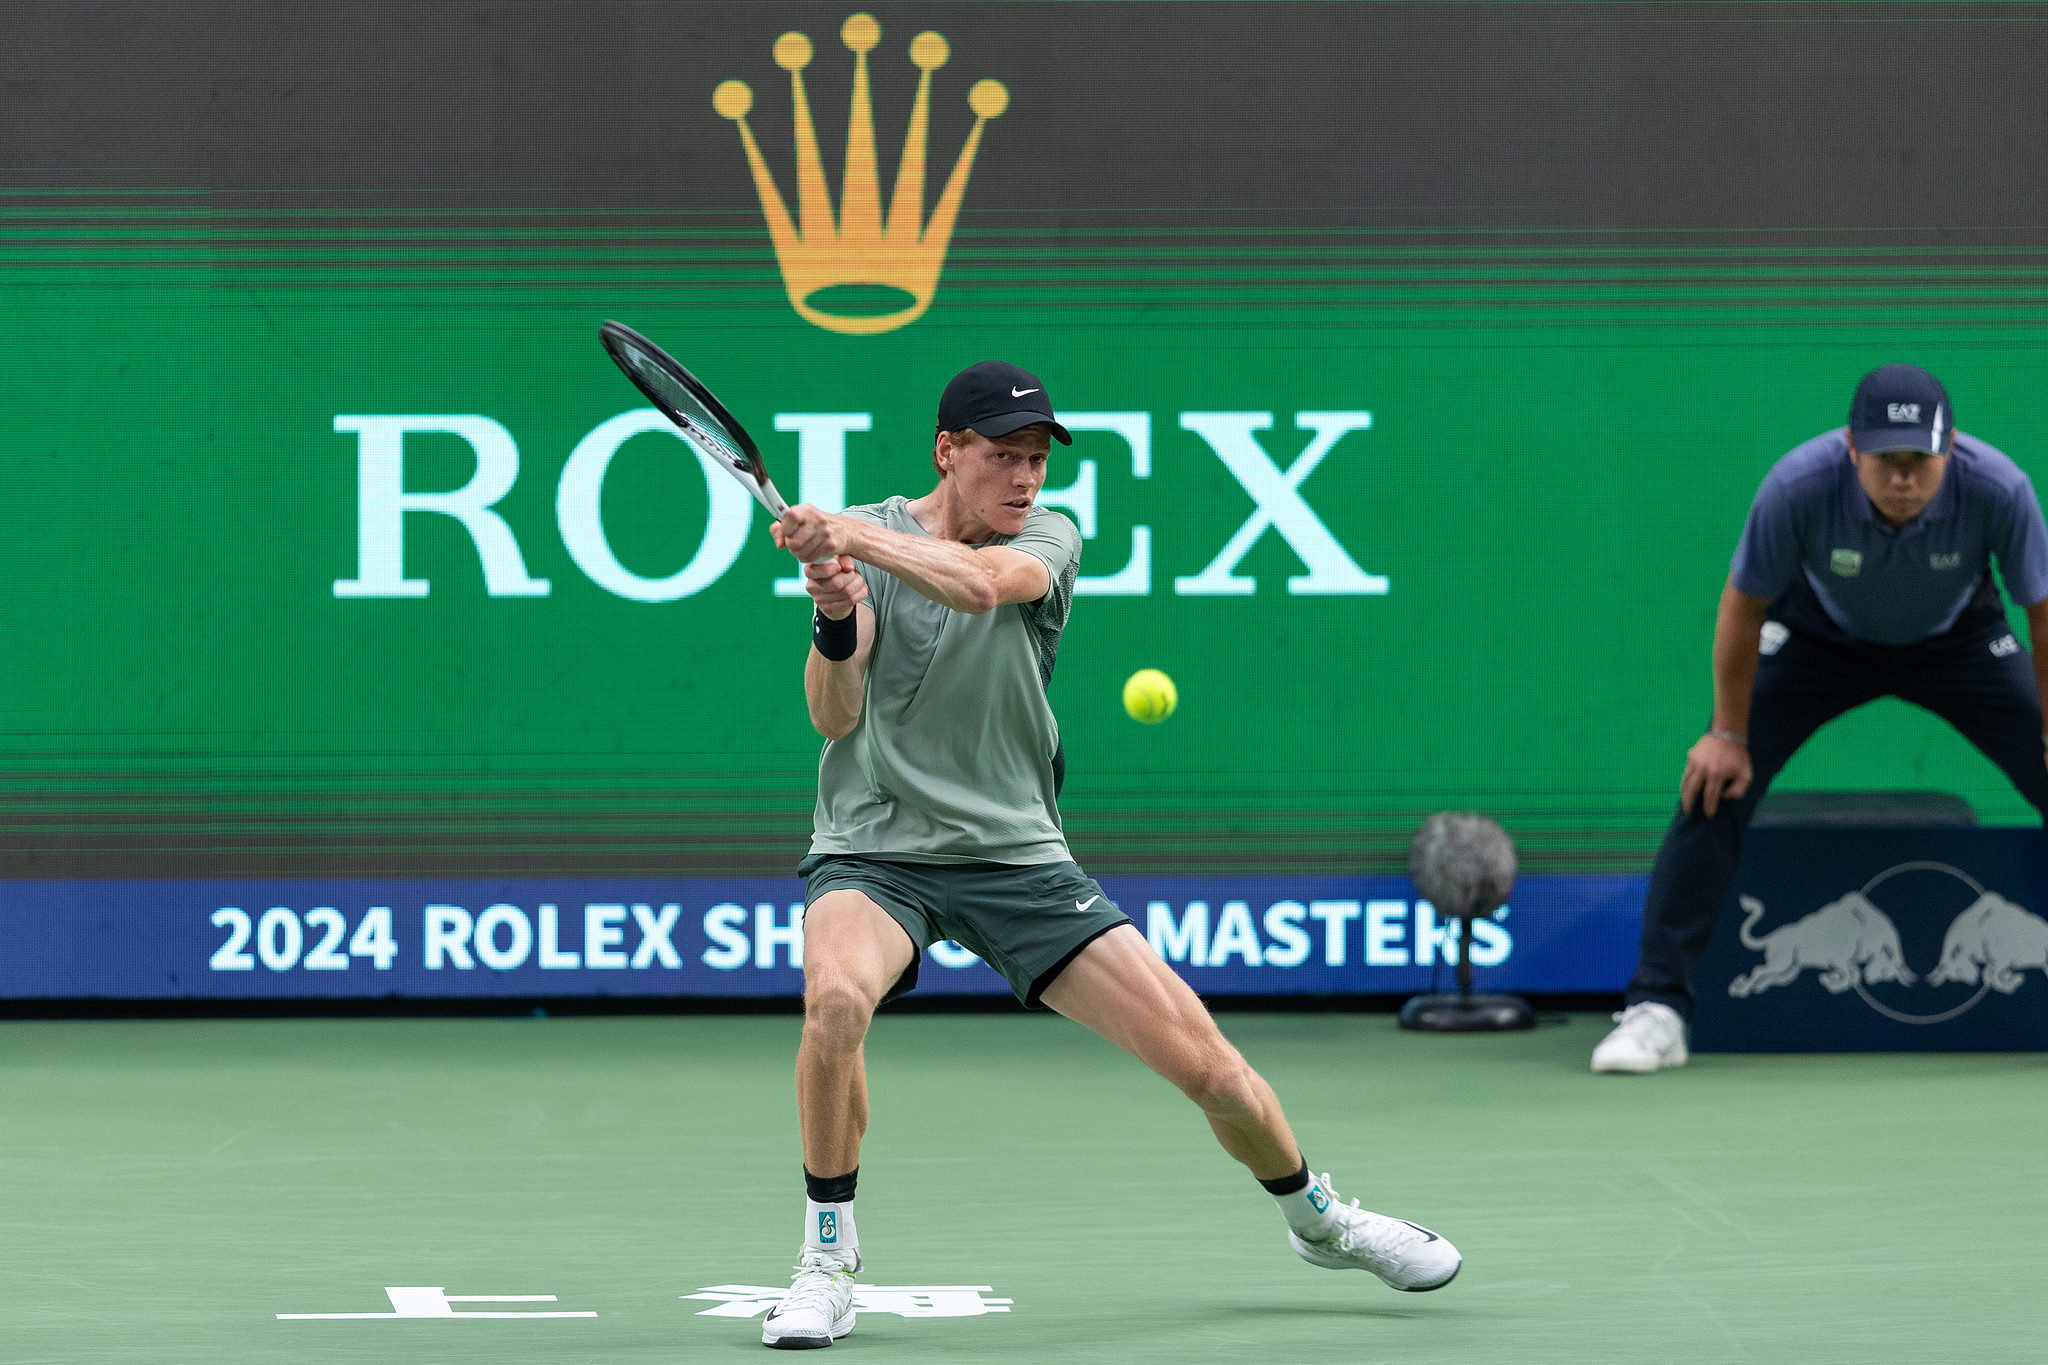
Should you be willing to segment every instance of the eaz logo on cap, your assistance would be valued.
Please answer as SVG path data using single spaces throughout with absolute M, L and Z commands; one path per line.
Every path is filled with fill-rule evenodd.
M 792 78 L 799 193 L 798 221 L 794 223 L 745 118 L 754 103 L 750 86 L 739 80 L 724 81 L 714 91 L 714 108 L 738 125 L 790 301 L 798 314 L 819 327 L 841 334 L 874 335 L 903 327 L 921 316 L 931 303 L 985 125 L 1009 107 L 1007 87 L 991 78 L 978 81 L 967 93 L 976 120 L 928 223 L 924 221 L 926 148 L 933 72 L 947 64 L 951 49 L 941 34 L 927 30 L 911 40 L 908 57 L 921 73 L 887 220 L 883 213 L 866 54 L 881 40 L 881 25 L 870 15 L 858 12 L 843 24 L 840 38 L 856 57 L 845 180 L 836 220 L 802 76 L 815 52 L 807 35 L 788 31 L 774 42 L 773 58 Z
M 1888 420 L 1895 423 L 1916 423 L 1920 422 L 1921 405 L 1917 403 L 1895 403 L 1887 404 L 1886 412 Z

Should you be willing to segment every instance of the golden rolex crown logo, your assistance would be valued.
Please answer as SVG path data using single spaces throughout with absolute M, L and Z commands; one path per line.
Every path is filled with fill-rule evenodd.
M 923 218 L 927 144 L 932 73 L 947 63 L 951 50 L 942 35 L 927 30 L 913 38 L 908 55 L 921 73 L 887 220 L 883 220 L 867 55 L 880 42 L 881 26 L 870 14 L 857 13 L 844 23 L 840 37 L 856 58 L 842 197 L 836 221 L 802 76 L 814 56 L 811 40 L 802 33 L 786 32 L 774 43 L 773 58 L 791 77 L 796 139 L 799 224 L 794 223 L 745 118 L 754 103 L 750 86 L 735 79 L 719 84 L 712 99 L 717 112 L 738 124 L 790 301 L 798 314 L 819 327 L 842 334 L 873 335 L 903 327 L 921 316 L 931 304 L 984 125 L 1007 109 L 1009 94 L 1000 82 L 986 78 L 972 86 L 967 100 L 977 119 L 928 223 Z M 887 300 L 880 312 L 869 306 L 878 296 Z

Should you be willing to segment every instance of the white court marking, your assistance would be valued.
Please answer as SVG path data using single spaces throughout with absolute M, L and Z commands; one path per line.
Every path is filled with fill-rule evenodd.
M 917 1286 L 854 1285 L 851 1302 L 855 1313 L 892 1313 L 907 1318 L 965 1317 L 1010 1312 L 1013 1298 L 985 1298 L 992 1285 Z M 699 1315 L 751 1318 L 777 1305 L 789 1291 L 786 1287 L 728 1284 L 707 1287 L 697 1293 L 679 1296 L 685 1300 L 714 1300 L 717 1306 L 699 1311 Z
M 280 1313 L 275 1316 L 281 1320 L 404 1319 L 437 1318 L 487 1319 L 593 1318 L 599 1315 L 594 1311 L 476 1311 L 456 1312 L 452 1305 L 458 1303 L 524 1303 L 557 1302 L 556 1295 L 448 1295 L 442 1287 L 386 1287 L 385 1292 L 395 1311 L 370 1313 Z

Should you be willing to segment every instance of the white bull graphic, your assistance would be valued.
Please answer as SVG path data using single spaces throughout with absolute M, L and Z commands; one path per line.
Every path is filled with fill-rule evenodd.
M 1744 946 L 1766 954 L 1763 964 L 1729 982 L 1729 995 L 1740 998 L 1794 981 L 1804 968 L 1818 969 L 1820 984 L 1836 995 L 1860 985 L 1891 981 L 1910 987 L 1918 978 L 1905 964 L 1898 932 L 1888 917 L 1861 892 L 1853 892 L 1804 917 L 1757 938 L 1752 931 L 1766 909 L 1760 900 L 1744 895 L 1739 901 L 1746 914 L 1739 933 Z
M 1983 984 L 2002 993 L 2012 994 L 2024 983 L 2023 972 L 2030 968 L 2048 970 L 2048 922 L 1994 893 L 1986 892 L 1956 918 L 1946 934 L 1939 964 L 1927 977 L 1929 984 L 1979 984 L 1981 968 Z

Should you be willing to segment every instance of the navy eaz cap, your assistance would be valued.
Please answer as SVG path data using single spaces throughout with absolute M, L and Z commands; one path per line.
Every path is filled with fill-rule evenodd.
M 1954 417 L 1945 388 L 1930 372 L 1912 364 L 1895 363 L 1882 366 L 1863 376 L 1855 391 L 1848 425 L 1855 451 L 1871 455 L 1892 451 L 1916 451 L 1934 455 L 1949 455 L 1954 431 Z
M 1050 425 L 1052 435 L 1063 444 L 1071 445 L 1071 435 L 1056 419 L 1042 382 L 1030 372 L 1004 362 L 984 361 L 958 373 L 946 386 L 939 406 L 937 425 L 940 430 L 955 432 L 969 428 L 989 439 L 999 438 L 1039 421 Z

